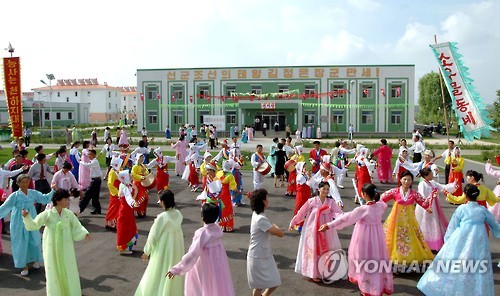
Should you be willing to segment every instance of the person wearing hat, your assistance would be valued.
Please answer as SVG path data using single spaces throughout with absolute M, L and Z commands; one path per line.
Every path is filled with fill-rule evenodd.
M 138 153 L 136 156 L 136 164 L 132 168 L 131 173 L 133 180 L 133 184 L 137 189 L 137 194 L 135 200 L 137 201 L 138 207 L 134 208 L 138 218 L 145 218 L 147 210 L 147 206 L 149 199 L 149 193 L 147 189 L 142 185 L 141 181 L 144 180 L 147 175 L 149 175 L 149 171 L 146 165 L 144 165 L 144 155 Z
M 110 167 L 111 169 L 108 175 L 107 185 L 108 187 L 110 197 L 109 201 L 108 208 L 105 219 L 105 227 L 108 229 L 116 229 L 116 224 L 118 216 L 120 204 L 118 195 L 119 187 L 121 182 L 118 178 L 118 173 L 122 165 L 123 161 L 120 157 L 114 157 L 111 158 Z
M 120 146 L 120 153 L 119 157 L 123 160 L 120 170 L 124 170 L 125 169 L 129 170 L 129 172 L 131 171 L 133 164 L 132 158 L 130 153 L 129 152 L 129 146 L 128 144 L 124 144 Z
M 206 187 L 207 175 L 207 167 L 212 161 L 212 157 L 211 153 L 207 150 L 203 156 L 203 161 L 200 166 L 200 173 L 202 176 L 202 188 L 204 188 Z M 215 168 L 215 171 L 217 171 L 217 165 Z
M 304 162 L 298 162 L 296 165 L 296 173 L 297 175 L 296 180 L 297 192 L 295 200 L 297 202 L 295 203 L 294 216 L 295 216 L 301 208 L 307 201 L 311 196 L 311 185 L 314 183 L 311 177 L 311 173 L 307 169 Z M 301 231 L 303 222 L 297 224 L 299 233 Z
M 317 193 L 319 183 L 324 182 L 329 183 L 329 197 L 333 198 L 339 207 L 342 208 L 344 207 L 343 202 L 339 193 L 338 189 L 335 184 L 333 167 L 331 165 L 329 161 L 329 157 L 327 154 L 323 159 L 324 160 L 320 165 L 320 170 L 311 178 L 313 179 L 312 186 L 313 191 Z
M 222 148 L 218 153 L 213 159 L 216 163 L 217 162 L 222 158 L 224 160 L 228 160 L 229 158 L 229 154 L 230 148 L 229 143 L 227 139 L 225 139 L 221 141 L 221 144 Z
M 362 198 L 362 189 L 365 184 L 372 184 L 372 172 L 374 167 L 371 162 L 367 159 L 368 149 L 364 147 L 359 149 L 358 154 L 355 159 L 356 165 L 355 177 L 356 189 L 356 196 L 354 200 L 356 204 L 364 204 L 364 200 Z
M 156 184 L 156 188 L 159 196 L 164 191 L 168 189 L 169 183 L 168 163 L 175 163 L 178 161 L 176 157 L 168 156 L 164 156 L 160 147 L 158 147 L 152 152 L 156 158 L 151 161 L 147 166 L 150 169 L 157 167 L 155 180 Z
M 234 231 L 234 215 L 233 208 L 232 204 L 231 191 L 236 192 L 237 190 L 237 184 L 233 175 L 232 174 L 233 169 L 237 164 L 235 161 L 230 159 L 223 163 L 223 170 L 216 173 L 216 177 L 221 181 L 222 187 L 219 197 L 224 206 L 221 212 L 221 216 L 219 221 L 219 225 L 224 232 L 230 232 Z
M 116 228 L 117 231 L 116 242 L 117 249 L 120 255 L 132 254 L 133 246 L 135 245 L 138 238 L 138 232 L 133 210 L 136 209 L 140 206 L 136 200 L 138 191 L 137 187 L 132 184 L 129 171 L 127 170 L 123 170 L 118 173 L 118 178 L 121 183 L 119 187 L 119 197 L 120 205 Z
M 192 192 L 196 192 L 198 190 L 199 186 L 199 174 L 200 160 L 198 154 L 192 151 L 191 151 L 186 159 L 186 162 L 187 166 L 186 170 L 183 174 L 183 179 L 188 181 Z M 190 143 L 190 147 L 192 148 L 192 143 Z
M 319 171 L 320 167 L 321 159 L 323 156 L 327 154 L 327 153 L 324 149 L 320 148 L 320 141 L 314 141 L 313 143 L 314 149 L 311 150 L 309 154 L 309 161 L 311 162 L 312 166 L 312 173 L 315 174 Z

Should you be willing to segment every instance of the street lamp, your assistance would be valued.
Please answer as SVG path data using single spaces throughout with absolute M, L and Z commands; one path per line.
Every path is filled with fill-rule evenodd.
M 48 86 L 49 86 L 50 91 L 49 96 L 49 116 L 50 124 L 51 136 L 52 140 L 54 138 L 53 131 L 52 109 L 52 91 L 51 81 L 54 80 L 55 80 L 55 76 L 52 74 L 46 74 L 47 79 L 49 80 L 49 84 L 48 84 L 43 80 L 41 80 L 39 81 Z

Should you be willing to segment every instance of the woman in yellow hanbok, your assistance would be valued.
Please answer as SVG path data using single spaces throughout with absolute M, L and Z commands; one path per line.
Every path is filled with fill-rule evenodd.
M 222 185 L 222 189 L 219 197 L 222 202 L 224 206 L 222 209 L 219 224 L 221 228 L 224 232 L 232 232 L 234 229 L 234 215 L 232 202 L 231 191 L 236 192 L 237 190 L 237 184 L 233 175 L 232 176 L 232 171 L 237 164 L 234 160 L 228 160 L 223 163 L 223 170 L 216 173 L 216 177 L 221 181 Z
M 137 194 L 135 198 L 136 201 L 139 206 L 134 208 L 138 218 L 142 218 L 146 216 L 147 206 L 149 198 L 149 193 L 147 189 L 140 183 L 149 173 L 148 168 L 143 164 L 144 160 L 144 154 L 137 154 L 136 158 L 137 158 L 136 164 L 132 167 L 131 174 L 133 178 L 133 183 L 137 190 Z

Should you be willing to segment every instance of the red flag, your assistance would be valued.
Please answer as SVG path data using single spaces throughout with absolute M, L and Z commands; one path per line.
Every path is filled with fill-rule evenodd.
M 175 100 L 175 96 L 173 94 L 171 97 L 172 102 L 176 101 Z
M 190 99 L 191 104 L 193 101 L 193 96 L 191 94 Z
M 385 96 L 385 89 L 381 88 L 383 89 L 380 89 L 382 96 L 386 97 Z
M 401 88 L 399 87 L 397 88 L 396 89 L 396 97 L 401 97 Z
M 157 99 L 160 100 L 161 98 L 160 94 L 157 94 Z
M 140 96 L 141 101 L 144 101 L 144 93 L 141 93 Z
M 367 89 L 363 89 L 363 93 L 368 96 L 369 95 L 369 91 Z

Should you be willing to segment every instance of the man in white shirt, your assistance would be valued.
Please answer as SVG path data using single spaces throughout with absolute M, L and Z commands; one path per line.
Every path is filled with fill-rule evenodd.
M 425 150 L 425 147 L 423 143 L 420 139 L 422 138 L 416 134 L 413 138 L 413 145 L 408 149 L 412 151 L 413 151 L 413 163 L 418 163 L 422 161 L 422 154 Z
M 451 156 L 455 147 L 455 144 L 453 140 L 449 140 L 448 143 L 448 149 L 447 149 L 440 155 L 436 156 L 432 162 L 436 163 L 435 162 L 436 160 L 442 158 L 443 158 L 445 161 L 448 156 Z M 446 164 L 446 160 L 445 163 L 445 184 L 448 184 L 450 169 L 450 164 Z
M 348 128 L 348 136 L 350 141 L 352 142 L 353 140 L 353 135 L 354 129 L 352 124 L 350 124 Z
M 90 185 L 86 190 L 82 199 L 79 205 L 80 207 L 80 214 L 84 211 L 88 204 L 91 199 L 93 208 L 94 206 L 94 211 L 91 212 L 92 215 L 101 214 L 101 206 L 99 200 L 99 195 L 101 183 L 102 172 L 98 161 L 96 157 L 96 151 L 92 149 L 88 150 L 88 155 L 90 159 L 89 163 L 84 162 L 80 161 L 80 165 L 90 168 L 90 173 L 91 181 Z

